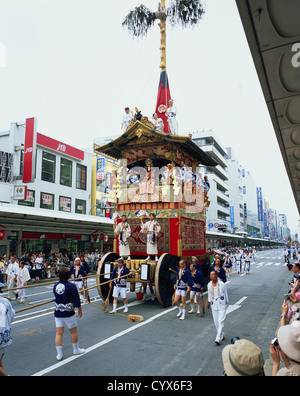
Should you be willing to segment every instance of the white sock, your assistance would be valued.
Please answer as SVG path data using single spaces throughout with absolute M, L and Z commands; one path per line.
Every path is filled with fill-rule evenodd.
M 117 304 L 113 304 L 113 311 L 116 312 L 117 306 Z
M 79 348 L 79 344 L 78 342 L 76 343 L 72 343 L 73 347 L 73 353 L 76 354 L 82 353 L 86 350 L 83 349 L 81 349 Z
M 56 346 L 57 356 L 56 355 L 57 360 L 61 360 L 63 356 L 62 350 L 63 348 L 63 346 Z

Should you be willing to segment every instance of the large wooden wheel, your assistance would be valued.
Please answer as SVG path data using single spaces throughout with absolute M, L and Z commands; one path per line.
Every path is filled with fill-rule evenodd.
M 105 271 L 105 263 L 112 262 L 116 260 L 120 257 L 118 254 L 110 252 L 103 256 L 98 265 L 97 276 L 97 286 L 98 292 L 101 298 L 104 300 L 107 298 L 109 291 L 109 283 L 102 285 L 101 284 L 110 280 L 104 277 Z M 110 298 L 110 302 L 112 302 L 112 294 L 111 292 Z
M 174 292 L 174 280 L 176 276 L 176 271 L 178 267 L 178 263 L 179 261 L 178 257 L 174 256 L 169 253 L 164 253 L 159 259 L 156 267 L 155 276 L 155 285 L 156 295 L 159 302 L 162 306 L 167 307 L 172 305 L 172 299 Z

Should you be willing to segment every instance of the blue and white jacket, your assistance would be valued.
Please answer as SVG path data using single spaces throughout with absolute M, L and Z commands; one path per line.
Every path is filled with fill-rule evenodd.
M 175 277 L 174 283 L 176 284 L 176 288 L 179 290 L 187 290 L 189 277 L 190 275 L 190 271 L 188 268 L 184 268 L 181 276 L 179 279 L 179 276 L 181 268 L 178 268 L 176 274 L 176 279 Z
M 116 280 L 114 280 L 114 286 L 123 287 L 125 288 L 126 286 L 127 281 L 127 277 L 124 277 L 124 278 Z M 131 272 L 130 271 L 127 267 L 123 266 L 121 270 L 120 277 L 127 275 Z M 119 268 L 117 267 L 116 267 L 111 275 L 111 280 L 117 278 L 118 278 L 118 272 Z
M 74 308 L 79 308 L 81 305 L 78 291 L 76 285 L 70 282 L 66 281 L 61 281 L 56 283 L 53 288 L 53 292 L 55 296 L 55 308 L 54 317 L 69 317 L 75 314 Z
M 198 292 L 200 292 L 201 288 L 204 287 L 205 287 L 205 283 L 204 278 L 202 274 L 202 272 L 196 270 L 193 276 L 191 272 L 190 273 L 188 284 L 191 288 L 191 291 Z

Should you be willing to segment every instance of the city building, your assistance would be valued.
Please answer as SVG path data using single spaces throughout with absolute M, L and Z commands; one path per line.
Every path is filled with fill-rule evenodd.
M 95 153 L 92 158 L 92 181 L 91 204 L 91 208 L 90 212 L 93 216 L 111 218 L 116 206 L 116 199 L 113 188 L 116 175 L 119 170 L 119 162 L 103 154 L 99 154 Z M 100 241 L 98 238 L 96 242 L 99 242 L 101 251 L 112 250 L 113 248 L 113 234 L 104 238 L 100 236 Z
M 91 207 L 91 189 L 92 155 L 36 131 L 36 119 L 32 118 L 20 123 L 12 123 L 9 130 L 0 133 L 0 230 L 3 238 L 0 242 L 0 254 L 14 252 L 20 255 L 21 252 L 35 250 L 47 253 L 51 250 L 58 251 L 70 250 L 85 251 L 93 248 L 93 235 L 102 232 L 112 235 L 112 220 L 104 218 L 100 221 L 89 215 Z
M 227 151 L 225 147 L 221 144 L 219 139 L 210 131 L 199 132 L 193 133 L 193 140 L 201 149 L 212 157 L 218 164 L 216 167 L 205 167 L 201 169 L 203 176 L 207 174 L 210 185 L 210 189 L 208 194 L 210 202 L 210 204 L 206 212 L 206 223 L 208 231 L 222 231 L 227 232 L 230 228 L 230 204 L 229 199 L 228 170 Z

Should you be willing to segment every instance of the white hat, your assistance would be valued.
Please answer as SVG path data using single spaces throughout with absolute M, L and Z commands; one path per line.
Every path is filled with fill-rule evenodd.
M 277 336 L 280 347 L 286 355 L 297 362 L 300 362 L 300 321 L 294 321 L 289 325 L 283 326 L 279 328 Z
M 237 341 L 232 345 L 228 345 L 223 349 L 222 354 L 222 358 L 225 371 L 228 376 L 264 376 L 263 364 L 264 366 L 264 361 L 261 349 L 257 345 L 250 341 L 243 339 Z

